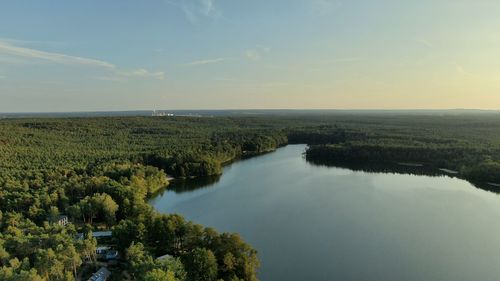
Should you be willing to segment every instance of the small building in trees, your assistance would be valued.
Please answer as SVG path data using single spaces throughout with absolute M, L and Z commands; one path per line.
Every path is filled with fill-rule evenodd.
M 119 252 L 115 249 L 109 246 L 100 246 L 96 248 L 96 254 L 98 257 L 100 259 L 108 261 L 115 260 L 119 258 Z
M 103 267 L 101 267 L 98 271 L 93 274 L 88 280 L 89 281 L 106 281 L 110 277 L 111 273 L 107 268 Z
M 106 254 L 110 249 L 111 251 L 111 247 L 107 246 L 100 246 L 96 248 L 96 254 L 98 255 L 102 255 L 102 256 L 106 255 Z
M 95 231 L 97 232 L 92 232 L 92 236 L 95 238 L 107 238 L 112 237 L 112 231 Z
M 64 215 L 60 215 L 56 217 L 49 220 L 53 223 L 56 224 L 57 224 L 61 226 L 65 226 L 69 223 L 68 216 Z
M 112 231 L 95 231 L 97 232 L 92 232 L 92 237 L 97 239 L 102 238 L 111 238 L 112 236 Z M 77 233 L 76 237 L 78 240 L 82 240 L 85 238 L 85 234 L 83 233 Z
M 155 259 L 160 261 L 162 260 L 165 260 L 173 258 L 173 256 L 166 254 L 167 255 L 160 256 Z
M 108 261 L 114 260 L 118 259 L 119 255 L 119 253 L 118 251 L 114 249 L 111 249 L 107 251 L 105 255 L 105 260 Z

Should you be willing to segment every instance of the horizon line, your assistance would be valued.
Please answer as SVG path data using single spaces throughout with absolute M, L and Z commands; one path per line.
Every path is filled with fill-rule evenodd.
M 496 112 L 500 112 L 500 108 L 498 109 L 463 108 L 395 108 L 391 109 L 375 108 L 217 108 L 213 109 L 203 108 L 198 109 L 188 108 L 183 109 L 127 109 L 119 110 L 121 109 L 113 110 L 82 110 L 60 111 L 8 111 L 4 112 L 0 111 L 0 114 L 60 114 L 83 113 L 109 113 L 132 112 L 174 111 L 172 112 L 179 111 L 475 111 Z

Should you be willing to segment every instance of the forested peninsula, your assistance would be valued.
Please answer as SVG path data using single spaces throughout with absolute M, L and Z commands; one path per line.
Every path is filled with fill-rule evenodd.
M 0 280 L 86 280 L 106 261 L 112 280 L 200 280 L 257 281 L 259 263 L 256 251 L 236 234 L 224 233 L 187 221 L 177 214 L 159 214 L 146 201 L 157 191 L 168 187 L 169 178 L 204 177 L 222 173 L 223 165 L 239 158 L 267 152 L 290 143 L 304 143 L 310 145 L 306 153 L 306 159 L 314 163 L 349 167 L 369 163 L 418 163 L 426 166 L 456 170 L 458 175 L 476 182 L 500 183 L 500 118 L 496 115 L 462 116 L 405 116 L 334 114 L 315 115 L 204 117 L 129 117 L 0 119 Z M 102 244 L 111 245 L 117 254 L 110 262 L 97 252 Z
M 286 143 L 286 135 L 279 131 L 263 130 L 264 124 L 235 119 L 189 118 L 116 117 L 112 118 L 35 119 L 0 120 L 0 150 L 1 164 L 0 187 L 0 264 L 0 280 L 63 280 L 86 279 L 99 268 L 104 257 L 97 254 L 103 241 L 94 234 L 100 231 L 112 231 L 112 239 L 104 242 L 117 250 L 121 258 L 110 268 L 113 280 L 256 280 L 259 263 L 256 252 L 236 234 L 222 233 L 184 220 L 181 216 L 158 214 L 146 202 L 150 195 L 169 184 L 167 176 L 178 178 L 206 176 L 220 174 L 224 163 L 244 155 L 268 151 Z M 68 217 L 72 224 L 59 223 L 60 217 Z
M 327 134 L 331 139 L 327 141 L 315 141 L 319 136 L 314 137 L 306 152 L 306 159 L 315 164 L 345 167 L 351 169 L 372 172 L 395 172 L 416 174 L 439 175 L 450 175 L 465 179 L 479 187 L 491 190 L 496 192 L 500 182 L 500 145 L 498 121 L 493 118 L 481 117 L 440 117 L 433 120 L 416 116 L 415 120 L 411 120 L 401 123 L 401 118 L 395 125 L 370 123 L 365 122 L 363 130 L 352 128 Z

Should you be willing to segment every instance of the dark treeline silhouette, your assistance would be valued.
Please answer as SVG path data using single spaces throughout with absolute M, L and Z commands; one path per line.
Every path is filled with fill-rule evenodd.
M 378 165 L 386 171 L 391 166 L 393 171 L 401 170 L 401 166 L 423 166 L 424 168 L 414 169 L 427 173 L 440 169 L 449 170 L 447 174 L 455 174 L 459 177 L 466 179 L 481 187 L 489 186 L 491 190 L 495 183 L 500 183 L 500 145 L 498 121 L 487 117 L 479 118 L 449 117 L 435 118 L 434 123 L 423 117 L 407 120 L 403 123 L 400 117 L 392 121 L 376 124 L 375 120 L 367 120 L 358 126 L 347 126 L 343 129 L 338 129 L 343 138 L 337 138 L 330 142 L 316 143 L 308 148 L 306 152 L 306 159 L 311 162 L 326 165 L 334 165 L 346 167 L 374 167 Z M 345 130 L 355 131 L 346 134 Z M 323 134 L 332 134 L 326 130 Z

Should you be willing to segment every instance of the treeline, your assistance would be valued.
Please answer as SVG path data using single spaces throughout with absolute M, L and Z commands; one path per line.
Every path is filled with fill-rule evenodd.
M 204 177 L 218 175 L 222 173 L 223 164 L 243 156 L 254 155 L 274 150 L 279 147 L 287 143 L 287 138 L 285 134 L 280 132 L 238 132 L 214 133 L 211 137 L 209 144 L 196 151 L 183 151 L 171 152 L 167 150 L 161 150 L 145 156 L 143 163 L 164 169 L 169 175 L 182 178 L 189 177 Z
M 346 128 L 339 127 L 337 126 L 324 125 L 316 127 L 310 127 L 298 129 L 292 129 L 288 134 L 288 142 L 292 144 L 305 144 L 312 145 L 327 144 L 331 144 L 342 143 L 348 140 L 353 140 L 366 138 L 366 134 L 362 132 Z
M 306 153 L 306 159 L 311 162 L 324 165 L 354 166 L 362 164 L 368 168 L 375 164 L 383 165 L 398 164 L 421 164 L 427 168 L 442 169 L 446 169 L 457 171 L 460 176 L 475 183 L 500 183 L 500 161 L 493 159 L 500 155 L 500 151 L 485 150 L 469 147 L 450 147 L 442 146 L 438 147 L 428 146 L 400 146 L 353 144 L 343 144 L 336 145 L 320 145 L 310 146 Z
M 307 159 L 319 163 L 343 163 L 352 162 L 377 164 L 404 163 L 408 163 L 423 164 L 437 168 L 446 168 L 452 170 L 461 170 L 466 163 L 478 163 L 484 155 L 481 150 L 469 147 L 426 146 L 392 145 L 358 144 L 343 143 L 335 145 L 318 145 L 309 147 L 306 154 Z
M 193 118 L 181 117 L 159 118 L 135 117 L 112 117 L 108 118 L 86 118 L 18 120 L 0 120 L 0 167 L 10 170 L 49 170 L 62 168 L 85 169 L 90 165 L 110 161 L 129 161 L 158 167 L 175 177 L 203 176 L 220 174 L 222 164 L 246 154 L 256 154 L 274 149 L 287 142 L 286 132 L 276 127 L 268 128 L 267 120 L 257 120 L 241 118 Z
M 418 124 L 411 122 L 400 124 L 386 124 L 355 126 L 347 127 L 351 130 L 359 130 L 359 133 L 346 134 L 343 128 L 335 132 L 324 130 L 319 134 L 333 135 L 331 139 L 325 136 L 321 136 L 325 143 L 317 142 L 306 150 L 306 159 L 313 163 L 324 165 L 334 165 L 366 170 L 374 170 L 374 165 L 379 165 L 384 171 L 389 167 L 394 167 L 393 171 L 402 170 L 408 170 L 408 168 L 401 168 L 401 165 L 420 165 L 424 166 L 419 173 L 416 168 L 412 173 L 435 174 L 431 170 L 445 169 L 458 172 L 457 176 L 483 186 L 488 183 L 500 183 L 500 139 L 498 139 L 499 131 L 495 131 L 498 127 L 497 123 L 480 123 L 480 118 L 462 124 L 458 118 L 454 122 L 448 121 L 446 127 L 442 124 L 442 120 L 438 119 L 433 123 Z

